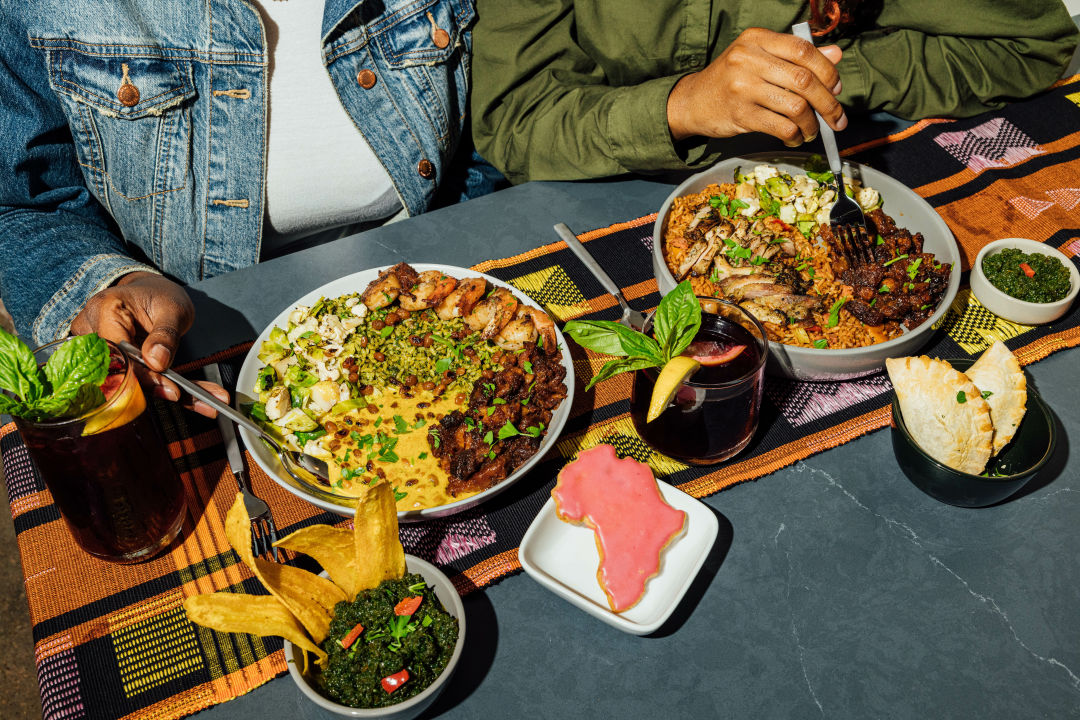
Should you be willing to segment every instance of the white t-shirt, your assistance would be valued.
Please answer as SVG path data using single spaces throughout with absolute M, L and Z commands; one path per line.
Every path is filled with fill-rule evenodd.
M 311 0 L 253 0 L 265 27 L 270 58 L 269 75 L 269 116 L 266 182 L 266 212 L 262 253 L 264 257 L 281 247 L 300 238 L 336 228 L 383 220 L 401 210 L 401 203 L 388 174 L 343 107 L 321 59 L 322 2 Z

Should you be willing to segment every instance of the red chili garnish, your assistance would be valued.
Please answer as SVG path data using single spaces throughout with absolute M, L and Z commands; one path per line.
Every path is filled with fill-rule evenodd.
M 345 649 L 349 649 L 353 643 L 357 640 L 364 630 L 363 625 L 359 623 L 338 643 Z
M 1019 267 L 1020 267 L 1026 276 L 1030 278 L 1034 276 L 1035 272 L 1027 263 L 1020 263 Z
M 808 331 L 818 333 L 816 332 L 821 332 L 821 328 L 820 325 L 814 325 L 807 328 Z
M 386 677 L 382 678 L 381 685 L 385 692 L 392 693 L 403 685 L 409 678 L 409 674 L 406 668 L 402 670 Z
M 422 602 L 422 596 L 411 596 L 403 599 L 394 607 L 395 615 L 401 616 L 405 616 L 414 614 Z

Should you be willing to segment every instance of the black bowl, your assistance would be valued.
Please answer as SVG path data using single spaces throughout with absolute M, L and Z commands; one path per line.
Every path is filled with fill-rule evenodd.
M 1016 434 L 1012 440 L 998 456 L 991 458 L 984 475 L 976 475 L 959 471 L 945 466 L 924 452 L 911 437 L 905 424 L 895 394 L 893 399 L 891 434 L 894 453 L 900 468 L 914 485 L 932 497 L 948 504 L 963 507 L 983 507 L 995 504 L 1013 495 L 1036 475 L 1052 456 L 1055 444 L 1056 430 L 1055 422 L 1047 406 L 1028 383 L 1027 392 L 1027 410 Z M 964 372 L 975 362 L 972 358 L 948 360 L 954 369 Z

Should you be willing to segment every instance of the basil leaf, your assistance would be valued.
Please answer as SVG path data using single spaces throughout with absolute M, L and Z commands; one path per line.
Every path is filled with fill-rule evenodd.
M 662 364 L 665 359 L 660 345 L 652 338 L 642 333 L 624 327 L 625 332 L 619 334 L 620 342 L 626 356 L 633 358 L 646 358 L 654 361 L 658 364 Z
M 607 362 L 593 377 L 586 386 L 586 392 L 590 389 L 597 383 L 621 373 L 631 371 L 652 367 L 656 367 L 662 364 L 647 358 L 619 358 Z
M 701 322 L 701 308 L 689 281 L 684 281 L 662 299 L 660 303 L 654 319 L 654 334 L 662 349 L 664 362 L 676 356 L 686 349 L 700 328 Z
M 623 356 L 627 354 L 623 347 L 620 337 L 622 332 L 634 332 L 620 323 L 611 321 L 572 320 L 566 323 L 564 327 L 564 333 L 568 335 L 580 345 L 595 352 L 610 355 Z
M 15 417 L 27 417 L 29 409 L 26 404 L 7 395 L 0 394 L 0 413 L 9 415 Z
M 13 393 L 25 403 L 33 403 L 42 396 L 44 388 L 39 376 L 36 360 L 29 347 L 18 338 L 0 329 L 0 387 Z
M 104 381 L 108 373 L 110 351 L 105 341 L 94 333 L 69 338 L 50 356 L 44 367 L 44 372 L 52 391 L 50 398 L 59 406 L 74 399 L 84 385 L 91 385 L 99 388 Z
M 33 418 L 39 420 L 47 418 L 78 417 L 105 403 L 105 397 L 99 385 L 88 383 L 77 388 L 74 395 L 68 396 L 51 395 L 41 399 L 31 407 L 30 412 Z

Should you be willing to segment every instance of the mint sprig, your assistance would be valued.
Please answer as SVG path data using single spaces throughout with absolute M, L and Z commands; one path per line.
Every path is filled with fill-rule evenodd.
M 38 368 L 32 351 L 22 340 L 0 329 L 0 389 L 8 391 L 12 395 L 0 395 L 0 412 L 13 416 L 36 421 L 51 418 L 77 417 L 103 403 L 105 399 L 100 387 L 108 373 L 110 352 L 107 343 L 94 333 L 70 338 L 56 349 L 42 368 Z
M 683 352 L 690 344 L 700 328 L 701 320 L 701 307 L 689 281 L 684 281 L 662 299 L 653 319 L 653 337 L 612 321 L 569 321 L 563 331 L 579 344 L 597 353 L 617 356 L 605 364 L 588 383 L 586 390 L 590 389 L 597 383 L 620 373 L 663 365 Z

